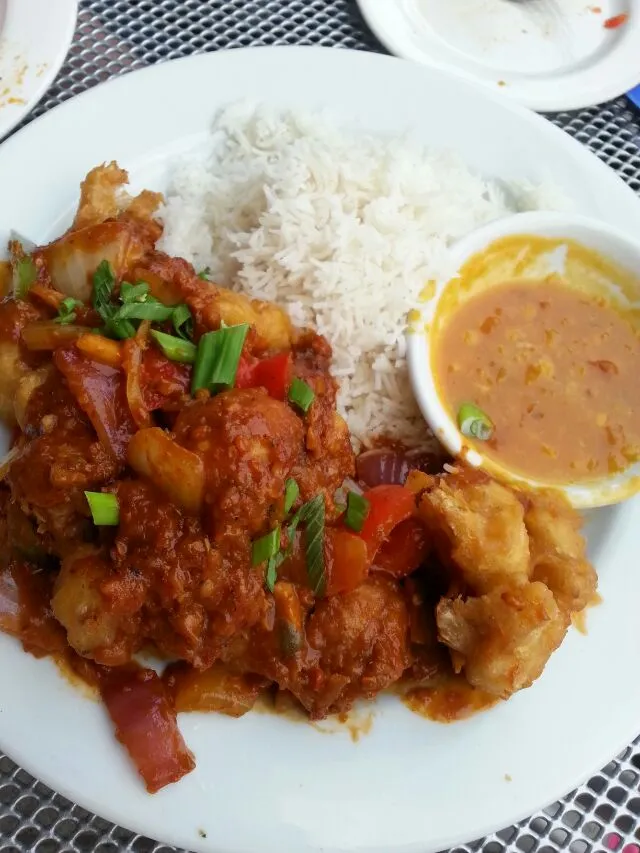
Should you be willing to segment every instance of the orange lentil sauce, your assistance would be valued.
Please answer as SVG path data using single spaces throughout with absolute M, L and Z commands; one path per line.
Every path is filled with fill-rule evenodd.
M 432 350 L 433 370 L 439 381 L 441 397 L 455 419 L 462 403 L 475 403 L 492 421 L 495 427 L 490 440 L 476 444 L 480 451 L 511 470 L 549 482 L 588 481 L 623 470 L 640 457 L 640 339 L 637 331 L 623 314 L 602 299 L 590 296 L 554 280 L 508 282 L 477 293 L 456 308 L 443 326 Z

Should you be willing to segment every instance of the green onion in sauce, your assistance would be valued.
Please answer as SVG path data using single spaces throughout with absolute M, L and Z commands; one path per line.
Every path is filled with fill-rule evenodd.
M 165 356 L 171 361 L 188 364 L 193 364 L 196 359 L 197 347 L 192 343 L 184 339 L 155 330 L 151 330 L 150 335 L 155 340 Z
M 477 406 L 471 403 L 465 403 L 460 406 L 457 417 L 459 430 L 463 435 L 481 441 L 487 441 L 492 437 L 494 430 L 494 425 L 490 418 Z
M 306 413 L 312 404 L 315 398 L 315 394 L 312 388 L 304 381 L 294 376 L 289 391 L 289 401 Z
M 370 506 L 369 501 L 356 492 L 350 491 L 347 496 L 347 503 L 345 519 L 345 524 L 356 532 L 360 532 L 368 515 Z
M 95 526 L 117 526 L 119 523 L 119 505 L 116 495 L 108 493 L 85 491 L 85 495 L 88 502 Z

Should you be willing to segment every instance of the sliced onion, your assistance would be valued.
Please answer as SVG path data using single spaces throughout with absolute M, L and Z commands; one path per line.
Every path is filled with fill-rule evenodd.
M 356 461 L 356 468 L 358 479 L 370 488 L 380 485 L 404 485 L 410 471 L 416 469 L 428 473 L 435 473 L 441 471 L 446 458 L 442 451 L 412 450 L 404 451 L 387 448 L 376 448 L 365 452 L 359 455 Z
M 126 375 L 126 389 L 127 399 L 135 424 L 141 429 L 151 426 L 150 414 L 144 402 L 141 384 L 141 370 L 144 351 L 148 345 L 150 322 L 145 320 L 140 325 L 134 338 L 128 339 L 123 346 L 123 365 Z
M 87 334 L 87 328 L 82 326 L 69 324 L 65 325 L 58 324 L 53 321 L 46 320 L 33 322 L 26 326 L 22 332 L 22 341 L 29 350 L 36 351 L 51 351 L 75 342 L 82 335 Z
M 242 716 L 252 709 L 260 693 L 264 690 L 268 683 L 264 678 L 249 674 L 234 674 L 225 669 L 222 664 L 216 663 L 210 669 L 200 672 L 185 667 L 177 666 L 167 680 L 173 693 L 175 709 L 179 712 L 216 712 L 237 718 Z

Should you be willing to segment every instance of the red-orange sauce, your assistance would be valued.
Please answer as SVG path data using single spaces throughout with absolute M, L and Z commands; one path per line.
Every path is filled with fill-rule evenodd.
M 450 723 L 465 719 L 480 711 L 488 709 L 498 703 L 499 699 L 495 696 L 474 688 L 461 676 L 451 676 L 444 683 L 432 688 L 416 688 L 408 692 L 404 697 L 405 704 L 413 711 L 433 721 L 444 723 Z

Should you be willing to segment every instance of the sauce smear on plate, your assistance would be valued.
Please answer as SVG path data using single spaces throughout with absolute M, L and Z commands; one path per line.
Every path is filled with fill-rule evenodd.
M 465 404 L 475 404 L 494 424 L 489 440 L 478 443 L 483 453 L 516 471 L 552 482 L 593 480 L 625 469 L 640 457 L 640 338 L 629 320 L 611 305 L 552 279 L 536 281 L 515 281 L 492 287 L 469 298 L 453 312 L 444 325 L 433 350 L 433 367 L 440 384 L 441 396 L 455 418 Z

